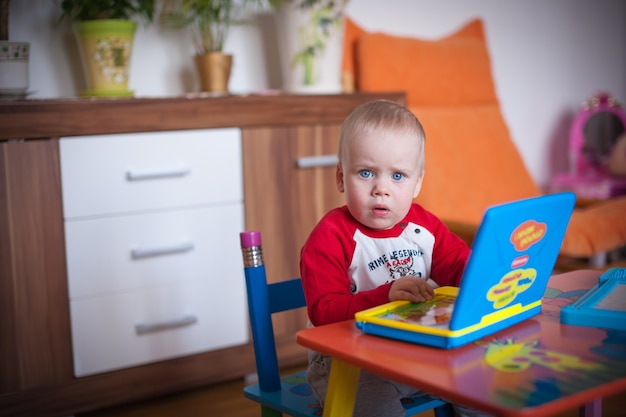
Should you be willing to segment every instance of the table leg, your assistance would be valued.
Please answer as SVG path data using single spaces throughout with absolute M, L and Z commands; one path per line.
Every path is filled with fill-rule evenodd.
M 359 368 L 337 359 L 333 357 L 330 371 L 329 380 L 323 412 L 323 417 L 343 417 L 352 416 L 355 402 L 360 372 Z
M 597 398 L 585 404 L 579 408 L 579 417 L 602 417 L 602 398 Z

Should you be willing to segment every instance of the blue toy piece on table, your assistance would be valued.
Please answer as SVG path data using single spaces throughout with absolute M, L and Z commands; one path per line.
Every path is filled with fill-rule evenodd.
M 598 279 L 598 283 L 579 299 L 571 305 L 565 307 L 561 310 L 560 317 L 561 322 L 565 324 L 620 330 L 626 330 L 626 268 L 611 268 L 603 273 Z

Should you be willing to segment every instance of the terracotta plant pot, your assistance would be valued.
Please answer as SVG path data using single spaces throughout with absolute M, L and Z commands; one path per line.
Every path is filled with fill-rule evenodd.
M 228 93 L 228 85 L 231 72 L 233 56 L 219 52 L 210 52 L 195 57 L 198 72 L 201 84 L 201 90 L 213 93 Z
M 132 96 L 134 92 L 128 89 L 129 69 L 133 42 L 137 24 L 128 20 L 94 20 L 92 21 L 83 21 L 75 23 L 73 27 L 77 39 L 82 63 L 87 83 L 87 89 L 82 92 L 82 96 Z

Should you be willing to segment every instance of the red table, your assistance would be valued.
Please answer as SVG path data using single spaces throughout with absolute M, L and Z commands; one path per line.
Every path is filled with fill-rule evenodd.
M 559 313 L 561 308 L 573 302 L 596 283 L 601 272 L 586 270 L 556 275 L 552 277 L 545 295 L 541 314 L 477 342 L 450 351 L 363 334 L 355 325 L 353 320 L 302 330 L 297 333 L 297 343 L 332 357 L 333 361 L 323 416 L 348 416 L 352 414 L 359 372 L 363 369 L 418 388 L 456 403 L 460 403 L 501 416 L 547 416 L 580 406 L 582 413 L 588 416 L 601 414 L 601 397 L 611 395 L 626 390 L 626 332 L 560 324 Z

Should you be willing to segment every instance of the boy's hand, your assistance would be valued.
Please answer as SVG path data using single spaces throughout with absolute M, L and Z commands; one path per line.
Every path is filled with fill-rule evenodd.
M 392 284 L 389 291 L 389 301 L 403 300 L 407 300 L 411 302 L 420 302 L 428 300 L 434 296 L 434 292 L 431 286 L 424 279 L 416 277 L 407 276 L 395 280 Z

